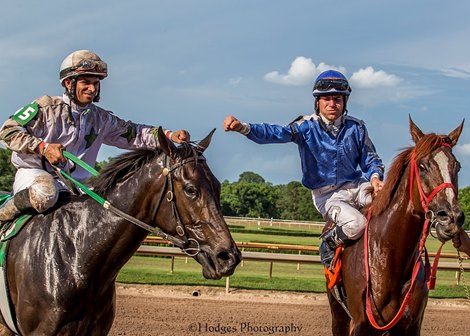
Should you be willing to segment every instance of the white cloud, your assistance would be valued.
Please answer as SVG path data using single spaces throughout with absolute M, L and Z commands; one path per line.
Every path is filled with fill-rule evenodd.
M 458 143 L 455 147 L 455 149 L 456 153 L 463 156 L 470 156 L 470 143 L 466 143 L 466 144 L 459 145 Z
M 238 86 L 242 80 L 242 77 L 238 77 L 234 78 L 230 78 L 229 80 L 229 84 L 233 86 Z
M 287 74 L 281 74 L 277 71 L 273 71 L 266 74 L 264 77 L 266 81 L 284 85 L 304 85 L 309 83 L 313 83 L 316 76 L 320 73 L 326 70 L 332 69 L 337 70 L 343 73 L 347 71 L 342 67 L 336 67 L 328 65 L 322 62 L 318 66 L 317 67 L 311 58 L 307 58 L 302 56 L 299 56 L 292 62 Z
M 403 82 L 401 78 L 397 76 L 392 74 L 388 74 L 382 70 L 376 71 L 373 67 L 369 66 L 364 69 L 360 69 L 353 74 L 350 79 L 351 85 L 363 88 L 370 88 L 382 86 L 388 87 L 395 86 L 401 82 Z
M 441 71 L 443 75 L 448 77 L 455 78 L 466 79 L 470 79 L 470 72 L 461 69 L 455 68 L 445 68 L 447 69 L 442 69 Z

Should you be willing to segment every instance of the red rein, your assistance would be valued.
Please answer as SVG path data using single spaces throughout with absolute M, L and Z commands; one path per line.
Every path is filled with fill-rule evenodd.
M 415 158 L 416 154 L 413 150 L 410 165 L 411 163 L 410 174 L 410 202 L 412 207 L 414 208 L 413 201 L 413 190 L 415 178 L 419 194 L 421 205 L 426 216 L 422 232 L 417 259 L 413 268 L 411 283 L 399 310 L 393 319 L 389 323 L 384 326 L 379 326 L 373 315 L 370 293 L 370 274 L 368 254 L 368 228 L 370 220 L 370 212 L 369 210 L 367 223 L 364 235 L 364 254 L 366 281 L 366 313 L 372 326 L 378 330 L 389 330 L 400 320 L 406 308 L 411 297 L 412 292 L 420 267 L 421 256 L 425 247 L 425 242 L 429 232 L 429 225 L 430 219 L 428 215 L 429 210 L 428 205 L 437 194 L 440 191 L 446 188 L 450 188 L 456 192 L 456 187 L 451 183 L 443 183 L 433 189 L 429 195 L 425 194 L 422 188 L 419 176 L 419 168 Z M 432 271 L 435 272 L 436 266 L 436 260 L 438 261 L 441 248 L 439 248 Z M 450 144 L 446 143 L 441 143 L 440 145 L 451 148 Z M 435 279 L 435 276 L 431 276 L 431 280 Z M 432 282 L 430 286 L 435 286 Z

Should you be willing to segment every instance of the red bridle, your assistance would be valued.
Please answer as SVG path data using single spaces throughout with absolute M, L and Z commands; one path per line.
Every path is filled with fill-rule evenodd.
M 414 181 L 416 180 L 416 184 L 419 192 L 420 202 L 425 214 L 425 220 L 419 246 L 419 252 L 413 268 L 411 283 L 399 310 L 393 319 L 387 324 L 383 326 L 379 326 L 373 315 L 370 294 L 370 273 L 368 255 L 368 230 L 370 219 L 370 211 L 368 212 L 366 229 L 364 235 L 364 254 L 366 281 L 366 313 L 371 324 L 375 328 L 382 331 L 391 329 L 401 318 L 410 299 L 415 282 L 421 266 L 421 258 L 422 254 L 425 249 L 425 242 L 429 232 L 429 224 L 433 216 L 432 212 L 429 210 L 428 205 L 437 194 L 440 191 L 446 188 L 451 188 L 456 193 L 458 189 L 451 183 L 443 183 L 433 189 L 429 195 L 426 195 L 422 188 L 419 173 L 419 169 L 416 160 L 416 153 L 414 149 L 412 155 L 410 165 L 410 204 L 414 209 L 413 198 Z M 439 260 L 440 248 L 437 255 L 436 253 L 435 262 Z M 446 143 L 439 144 L 451 148 L 450 144 Z M 435 267 L 432 268 L 434 273 Z
M 419 176 L 419 170 L 418 165 L 416 161 L 416 153 L 417 152 L 413 151 L 410 164 L 411 164 L 410 173 L 410 202 L 413 208 L 414 206 L 412 201 L 413 197 L 413 191 L 414 179 L 416 176 L 416 182 L 420 198 L 420 201 L 424 211 L 427 214 L 429 210 L 428 207 L 429 204 L 439 191 L 446 188 L 450 188 L 457 192 L 456 187 L 451 183 L 443 183 L 436 187 L 432 191 L 428 196 L 424 193 Z M 451 148 L 450 144 L 446 143 L 442 143 L 441 146 L 443 146 Z

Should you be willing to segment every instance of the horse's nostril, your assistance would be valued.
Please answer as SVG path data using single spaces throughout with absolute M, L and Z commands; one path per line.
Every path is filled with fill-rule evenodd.
M 219 253 L 218 252 L 217 258 L 220 260 L 226 261 L 231 259 L 230 254 L 228 252 L 224 251 L 223 251 Z
M 234 252 L 226 251 L 222 251 L 217 254 L 217 259 L 221 262 L 222 262 L 228 267 L 232 267 L 237 266 L 241 259 L 239 254 Z
M 437 217 L 439 221 L 439 222 L 443 223 L 444 222 L 450 222 L 451 218 L 450 217 L 446 211 L 440 211 L 437 213 Z

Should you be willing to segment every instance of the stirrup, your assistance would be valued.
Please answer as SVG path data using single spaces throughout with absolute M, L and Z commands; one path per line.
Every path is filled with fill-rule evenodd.
M 331 249 L 327 242 L 323 241 L 321 244 L 319 249 L 321 261 L 324 266 L 329 269 L 334 258 L 335 254 L 335 250 Z

